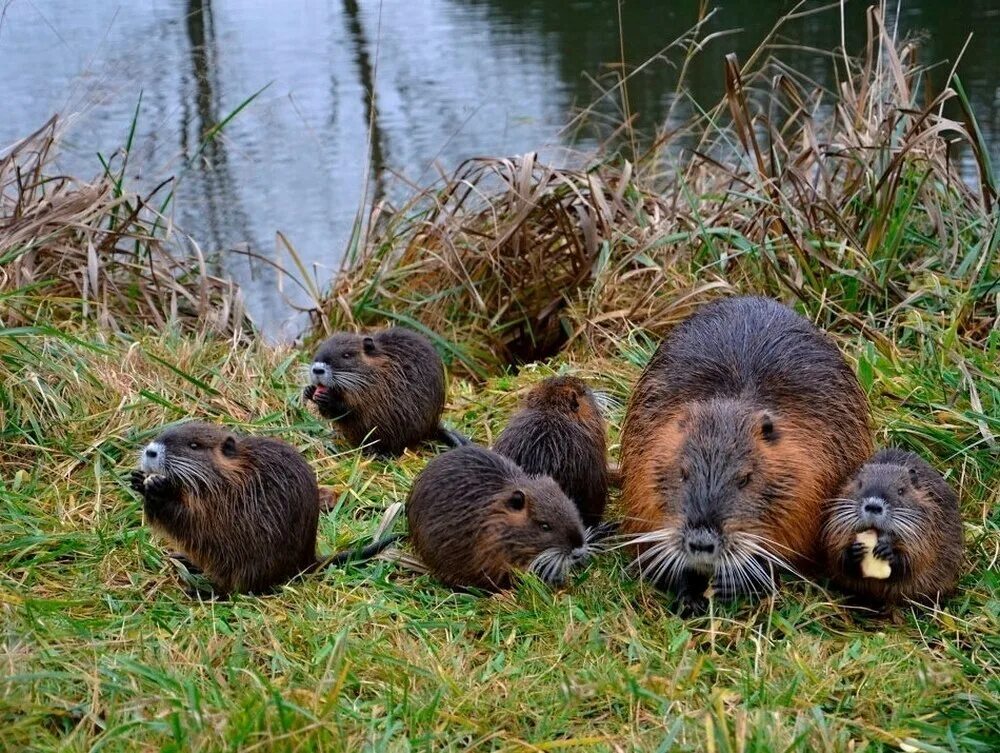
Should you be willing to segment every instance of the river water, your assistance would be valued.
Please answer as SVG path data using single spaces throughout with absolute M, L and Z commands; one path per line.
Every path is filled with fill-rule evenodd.
M 171 174 L 179 177 L 172 219 L 206 251 L 247 249 L 287 265 L 290 260 L 275 238 L 283 232 L 322 285 L 336 272 L 365 190 L 397 196 L 406 190 L 396 174 L 423 184 L 471 156 L 500 156 L 536 150 L 556 160 L 569 141 L 586 150 L 589 137 L 562 133 L 569 118 L 598 95 L 593 79 L 608 81 L 623 53 L 630 68 L 654 55 L 695 21 L 701 2 L 691 0 L 613 0 L 120 0 L 0 0 L 0 150 L 32 131 L 56 111 L 69 120 L 58 167 L 85 178 L 101 171 L 97 154 L 111 155 L 123 145 L 141 95 L 137 132 L 127 174 L 134 188 L 150 187 Z M 907 0 L 889 5 L 901 33 L 922 35 L 922 61 L 953 61 L 973 32 L 959 70 L 996 161 L 1000 156 L 1000 82 L 997 77 L 1000 0 Z M 709 105 L 722 93 L 722 55 L 733 50 L 746 57 L 791 4 L 780 0 L 717 0 L 711 30 L 740 29 L 711 43 L 692 65 L 687 82 L 695 100 Z M 224 254 L 219 266 L 243 286 L 252 315 L 272 337 L 291 337 L 304 323 L 287 302 L 295 288 L 279 289 L 271 266 L 244 254 Z M 782 59 L 825 80 L 827 67 L 810 48 L 831 51 L 841 42 L 838 10 L 797 21 L 784 29 Z M 629 99 L 640 132 L 652 132 L 665 116 L 678 73 L 663 59 L 630 80 Z M 857 49 L 864 38 L 865 2 L 848 2 L 845 12 L 848 48 Z M 261 92 L 200 152 L 201 136 L 256 92 Z M 951 62 L 930 72 L 940 88 Z M 605 116 L 616 119 L 616 105 L 606 102 Z M 366 92 L 376 90 L 374 114 Z

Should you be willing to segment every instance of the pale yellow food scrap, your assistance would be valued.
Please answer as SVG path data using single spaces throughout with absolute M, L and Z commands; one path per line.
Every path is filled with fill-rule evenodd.
M 878 536 L 876 531 L 871 529 L 857 534 L 856 541 L 864 545 L 866 549 L 865 555 L 861 563 L 861 570 L 863 577 L 875 579 L 888 579 L 891 574 L 891 565 L 887 561 L 877 558 L 873 554 L 873 550 L 877 543 Z

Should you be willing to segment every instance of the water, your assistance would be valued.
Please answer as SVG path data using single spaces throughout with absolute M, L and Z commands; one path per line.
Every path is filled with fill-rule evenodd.
M 369 194 L 401 192 L 395 173 L 422 184 L 471 156 L 496 156 L 538 150 L 555 160 L 568 137 L 560 131 L 578 108 L 593 101 L 597 92 L 588 76 L 608 78 L 620 57 L 617 0 L 328 0 L 324 1 L 150 0 L 141 3 L 100 0 L 0 0 L 1 148 L 30 133 L 56 111 L 71 119 L 58 167 L 70 174 L 89 177 L 100 171 L 97 153 L 110 155 L 122 146 L 141 94 L 139 125 L 128 176 L 134 187 L 151 187 L 170 174 L 180 176 L 172 218 L 208 252 L 241 247 L 288 265 L 289 260 L 275 239 L 282 231 L 323 284 L 336 271 L 366 186 L 370 112 L 367 90 L 377 90 Z M 959 70 L 995 159 L 1000 159 L 1000 84 L 994 74 L 1000 55 L 992 41 L 1000 37 L 1000 0 L 953 3 L 909 0 L 895 17 L 902 32 L 925 33 L 921 60 L 950 62 L 931 73 L 938 88 L 970 32 L 975 32 Z M 712 29 L 742 29 L 711 44 L 691 68 L 688 80 L 695 99 L 710 104 L 722 93 L 722 55 L 732 50 L 746 57 L 790 4 L 779 0 L 718 0 Z M 621 10 L 626 62 L 633 67 L 650 57 L 695 22 L 698 1 L 626 0 Z M 288 301 L 303 301 L 289 284 L 280 291 L 272 268 L 260 259 L 228 253 L 219 264 L 243 286 L 254 318 L 274 337 L 289 337 L 304 324 Z M 632 79 L 628 96 L 640 130 L 650 131 L 664 119 L 677 76 L 674 67 L 658 62 Z M 836 48 L 841 38 L 835 12 L 799 21 L 786 30 L 784 60 L 823 77 L 825 68 L 815 55 L 793 47 Z M 848 47 L 856 50 L 865 36 L 864 2 L 847 4 Z M 267 87 L 199 154 L 201 135 L 263 87 Z M 606 114 L 615 115 L 616 106 L 606 101 Z

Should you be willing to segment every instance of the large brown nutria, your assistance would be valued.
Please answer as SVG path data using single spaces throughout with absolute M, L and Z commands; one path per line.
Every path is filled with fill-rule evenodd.
M 398 455 L 408 448 L 428 439 L 439 439 L 453 446 L 469 443 L 464 437 L 443 427 L 440 422 L 445 403 L 445 374 L 442 360 L 428 339 L 413 331 L 398 326 L 369 334 L 336 333 L 321 344 L 311 366 L 312 383 L 304 388 L 304 397 L 314 402 L 322 416 L 336 421 L 350 443 L 382 455 Z
M 835 584 L 870 606 L 886 607 L 910 600 L 929 604 L 955 592 L 963 555 L 963 532 L 956 493 L 935 469 L 915 453 L 889 448 L 878 451 L 841 489 L 838 498 L 829 501 L 825 513 L 823 532 L 823 545 L 830 573 Z M 873 539 L 873 548 L 860 541 L 866 533 Z M 883 567 L 865 567 L 881 563 Z
M 585 526 L 590 527 L 600 523 L 607 502 L 608 478 L 605 424 L 592 392 L 582 380 L 568 376 L 547 378 L 531 389 L 524 399 L 522 408 L 514 415 L 495 443 L 494 450 L 512 460 L 529 474 L 551 476 L 576 505 Z
M 640 550 L 637 563 L 645 578 L 676 592 L 688 610 L 704 608 L 704 593 L 710 583 L 720 599 L 772 590 L 775 566 L 817 570 L 819 565 L 819 531 L 823 504 L 872 452 L 868 404 L 855 375 L 834 343 L 804 318 L 771 299 L 744 296 L 707 304 L 680 325 L 661 343 L 641 377 L 630 400 L 622 435 L 623 531 L 634 535 Z
M 452 587 L 497 590 L 510 587 L 515 570 L 534 571 L 544 581 L 552 585 L 562 584 L 570 568 L 586 559 L 588 551 L 579 512 L 551 477 L 530 477 L 509 459 L 482 447 L 466 446 L 448 451 L 432 460 L 414 481 L 406 506 L 410 538 L 419 557 L 437 579 Z
M 373 556 L 392 541 L 384 540 L 363 551 L 338 553 L 319 562 L 316 557 L 316 539 L 320 499 L 315 473 L 298 451 L 278 439 L 239 436 L 222 427 L 202 422 L 189 422 L 167 429 L 141 451 L 140 468 L 132 473 L 131 487 L 143 495 L 145 513 L 151 526 L 169 539 L 196 568 L 206 574 L 217 596 L 240 592 L 264 592 L 309 569 Z

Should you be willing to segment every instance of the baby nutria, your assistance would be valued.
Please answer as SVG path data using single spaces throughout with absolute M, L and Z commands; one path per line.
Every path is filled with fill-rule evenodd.
M 319 510 L 319 492 L 314 472 L 299 452 L 284 442 L 271 438 L 239 437 L 219 425 L 192 421 L 167 429 L 141 451 L 140 468 L 132 473 L 131 486 L 143 496 L 145 513 L 152 527 L 166 536 L 209 579 L 217 595 L 266 591 L 298 574 L 328 564 L 342 564 L 350 560 L 369 558 L 393 541 L 385 539 L 359 552 L 342 552 L 320 562 L 316 557 L 316 538 Z
M 336 333 L 320 345 L 311 367 L 312 384 L 304 388 L 304 397 L 316 404 L 321 415 L 337 422 L 349 442 L 379 454 L 394 456 L 425 440 L 437 438 L 452 446 L 467 444 L 469 440 L 439 424 L 445 402 L 445 374 L 442 360 L 428 339 L 413 331 L 398 326 L 370 334 Z
M 835 344 L 805 319 L 774 300 L 744 296 L 707 304 L 682 323 L 662 342 L 641 377 L 629 402 L 622 438 L 623 528 L 641 548 L 636 563 L 649 581 L 675 592 L 687 610 L 698 611 L 705 606 L 704 594 L 709 584 L 721 599 L 773 590 L 775 567 L 817 569 L 821 561 L 818 550 L 822 505 L 872 452 L 868 403 L 855 376 Z
M 963 550 L 963 533 L 956 493 L 935 469 L 915 453 L 889 447 L 878 452 L 841 488 L 839 496 L 827 505 L 822 541 L 834 583 L 867 604 L 880 607 L 895 605 L 907 600 L 931 603 L 954 592 L 958 580 Z
M 605 425 L 592 392 L 582 380 L 569 376 L 548 378 L 532 388 L 526 396 L 521 409 L 512 418 L 495 443 L 494 451 L 512 460 L 528 474 L 551 476 L 576 505 L 585 526 L 589 528 L 600 523 L 607 500 L 608 480 Z
M 478 588 L 494 591 L 509 587 L 515 570 L 531 570 L 550 585 L 561 585 L 571 567 L 585 561 L 588 551 L 579 512 L 552 478 L 529 476 L 510 460 L 482 447 L 466 446 L 448 451 L 432 460 L 415 480 L 406 504 L 410 538 L 419 557 L 434 576 L 452 588 Z

